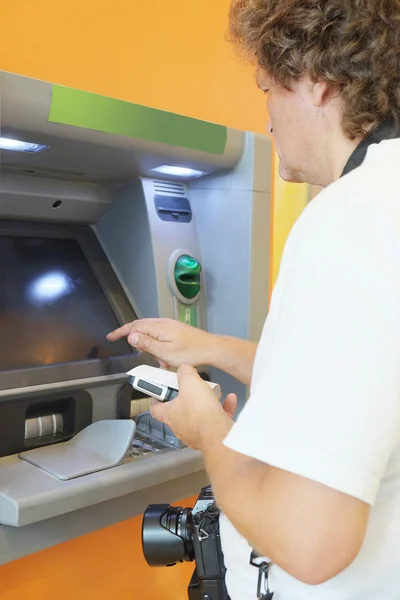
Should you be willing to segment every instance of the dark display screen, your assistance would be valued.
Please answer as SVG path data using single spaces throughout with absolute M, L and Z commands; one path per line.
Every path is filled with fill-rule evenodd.
M 72 239 L 0 236 L 0 370 L 6 370 L 128 355 L 133 351 L 125 340 L 114 343 L 106 341 L 105 334 L 120 326 L 109 303 L 77 241 Z

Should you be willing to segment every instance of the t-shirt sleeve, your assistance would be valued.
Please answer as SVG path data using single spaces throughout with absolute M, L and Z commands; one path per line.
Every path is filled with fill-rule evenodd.
M 390 273 L 385 273 L 360 253 L 347 261 L 345 252 L 310 249 L 290 261 L 278 281 L 266 327 L 259 346 L 250 398 L 224 442 L 230 448 L 276 467 L 321 483 L 373 505 L 389 459 L 399 440 L 399 379 L 400 367 L 399 344 L 399 290 L 395 289 Z

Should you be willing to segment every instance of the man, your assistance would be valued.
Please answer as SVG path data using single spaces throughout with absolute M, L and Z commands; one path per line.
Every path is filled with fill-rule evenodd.
M 265 327 L 258 348 L 248 342 L 212 335 L 169 320 L 144 320 L 129 324 L 109 336 L 113 341 L 125 335 L 133 346 L 151 352 L 165 366 L 180 366 L 180 395 L 172 404 L 154 406 L 152 415 L 170 425 L 187 444 L 201 450 L 221 511 L 221 533 L 227 571 L 227 586 L 232 600 L 255 600 L 259 572 L 248 563 L 252 547 L 270 564 L 268 582 L 277 600 L 397 600 L 400 596 L 400 229 L 400 140 L 396 131 L 400 116 L 400 0 L 233 0 L 230 17 L 231 38 L 256 62 L 259 87 L 265 92 L 283 179 L 324 186 L 324 191 L 306 208 L 289 236 Z M 250 398 L 235 424 L 231 419 L 235 406 L 235 396 L 225 399 L 225 411 L 192 367 L 207 363 L 224 370 L 251 386 Z

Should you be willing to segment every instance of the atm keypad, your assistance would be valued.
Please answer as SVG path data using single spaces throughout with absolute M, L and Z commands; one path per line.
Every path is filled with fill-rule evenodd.
M 150 457 L 160 453 L 168 452 L 175 449 L 161 441 L 152 439 L 144 435 L 138 431 L 136 431 L 135 436 L 129 449 L 124 461 L 125 463 L 136 459 Z

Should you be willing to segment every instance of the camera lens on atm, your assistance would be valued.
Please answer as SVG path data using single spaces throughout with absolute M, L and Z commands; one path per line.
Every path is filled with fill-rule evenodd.
M 152 505 L 147 508 L 144 515 L 142 527 L 142 537 L 143 553 L 148 564 L 153 567 L 162 566 L 173 566 L 180 562 L 190 562 L 194 560 L 194 551 L 192 539 L 193 523 L 191 508 L 173 507 L 167 503 L 163 505 Z

